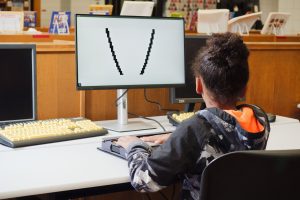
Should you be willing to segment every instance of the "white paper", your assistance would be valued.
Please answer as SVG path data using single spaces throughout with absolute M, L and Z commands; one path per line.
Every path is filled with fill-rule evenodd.
M 136 1 L 124 1 L 120 15 L 129 16 L 151 16 L 153 11 L 154 3 L 154 2 Z

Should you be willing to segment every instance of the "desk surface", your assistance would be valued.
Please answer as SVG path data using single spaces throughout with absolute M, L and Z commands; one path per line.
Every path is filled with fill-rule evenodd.
M 0 183 L 0 199 L 55 192 L 111 185 L 129 182 L 127 161 L 121 159 L 95 149 L 99 146 L 101 139 L 114 136 L 123 135 L 126 133 L 120 133 L 110 132 L 106 136 L 90 138 L 56 143 L 13 149 L 0 145 L 0 170 L 1 174 Z M 298 120 L 282 117 L 277 117 L 277 121 L 271 124 L 271 132 L 267 148 L 270 149 L 281 149 L 300 148 L 300 124 Z M 165 116 L 155 117 L 164 125 L 167 130 L 174 130 Z M 159 128 L 154 130 L 137 131 L 126 134 L 142 134 L 159 132 L 163 131 Z M 146 121 L 157 126 L 154 121 Z M 101 124 L 103 122 L 96 122 Z

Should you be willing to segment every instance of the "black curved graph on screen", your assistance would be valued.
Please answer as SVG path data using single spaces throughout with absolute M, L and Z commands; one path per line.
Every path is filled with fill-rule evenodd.
M 143 75 L 145 71 L 146 67 L 148 63 L 149 58 L 151 51 L 153 43 L 155 31 L 153 28 L 152 31 L 150 41 L 147 52 L 146 57 L 144 64 L 140 73 L 140 75 Z
M 105 29 L 109 45 L 112 55 L 113 58 L 116 65 L 117 70 L 119 71 L 120 75 L 124 75 L 117 59 L 114 49 L 111 37 L 110 36 L 110 32 L 107 27 L 106 29 Z M 155 29 L 152 29 L 152 31 L 150 41 L 147 52 L 144 64 L 143 65 L 142 69 L 140 73 L 140 75 L 143 75 L 147 66 L 151 51 L 153 43 L 155 31 Z
M 108 40 L 112 55 L 118 71 L 119 71 L 120 75 L 123 75 L 123 73 L 117 59 L 113 46 L 111 39 L 109 30 L 108 29 L 107 27 L 106 29 L 106 33 Z

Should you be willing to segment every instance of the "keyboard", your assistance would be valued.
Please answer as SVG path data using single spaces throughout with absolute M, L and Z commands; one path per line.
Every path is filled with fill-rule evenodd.
M 0 143 L 4 145 L 12 148 L 28 146 L 62 141 L 84 138 L 104 135 L 108 133 L 106 129 L 85 118 L 58 118 L 60 119 L 39 120 L 20 123 L 16 123 L 0 127 Z
M 178 112 L 174 113 L 168 113 L 167 116 L 169 120 L 169 121 L 172 125 L 176 126 L 182 122 L 183 121 L 190 118 L 195 115 L 195 112 Z
M 117 141 L 119 137 L 112 137 L 114 138 L 110 138 L 102 140 L 102 141 L 99 147 L 97 148 L 100 150 L 111 154 L 122 158 L 125 159 L 126 159 L 126 151 L 123 147 L 116 144 L 116 140 Z M 146 143 L 153 148 L 155 148 L 159 146 L 160 144 L 149 142 L 144 142 Z M 152 136 L 148 134 L 147 134 L 145 135 L 136 135 L 137 137 Z M 165 133 L 159 133 L 157 134 L 152 134 L 154 135 L 167 134 Z

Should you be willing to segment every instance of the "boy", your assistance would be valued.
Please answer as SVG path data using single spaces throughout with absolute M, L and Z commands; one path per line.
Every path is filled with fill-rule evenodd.
M 153 150 L 146 143 L 134 136 L 127 136 L 119 138 L 117 143 L 122 146 L 127 150 L 127 156 L 132 186 L 138 191 L 145 192 L 155 192 L 173 183 L 178 179 L 182 181 L 182 186 L 181 199 L 198 199 L 201 174 L 204 169 L 212 160 L 225 153 L 239 150 L 264 149 L 266 145 L 269 129 L 269 125 L 263 111 L 254 106 L 246 105 L 235 107 L 239 98 L 244 96 L 249 76 L 248 58 L 249 52 L 246 46 L 238 35 L 230 33 L 223 34 L 214 34 L 207 42 L 206 46 L 195 60 L 194 65 L 194 72 L 196 79 L 196 92 L 202 95 L 207 108 L 198 112 L 193 118 L 182 122 L 172 134 L 163 136 L 143 138 L 144 141 L 155 141 L 159 143 L 164 142 L 161 146 Z

